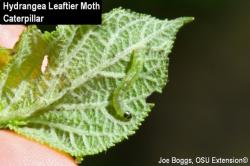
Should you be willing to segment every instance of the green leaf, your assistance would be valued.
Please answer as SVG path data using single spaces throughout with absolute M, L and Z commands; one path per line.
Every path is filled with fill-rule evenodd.
M 8 49 L 0 47 L 0 69 L 1 69 L 8 64 L 11 59 L 11 53 L 12 51 Z
M 161 92 L 167 81 L 168 54 L 170 53 L 177 32 L 184 24 L 190 22 L 194 18 L 186 17 L 170 20 L 159 20 L 147 15 L 140 14 L 119 8 L 103 15 L 103 22 L 102 26 L 70 25 L 58 26 L 55 32 L 42 34 L 35 26 L 29 27 L 22 37 L 17 50 L 16 56 L 0 75 L 0 126 L 11 129 L 20 134 L 68 153 L 80 159 L 84 156 L 96 154 L 106 150 L 134 133 L 151 110 L 153 104 L 147 103 L 146 99 L 154 92 Z M 45 72 L 41 72 L 41 66 L 45 61 Z M 48 56 L 48 66 L 46 61 Z

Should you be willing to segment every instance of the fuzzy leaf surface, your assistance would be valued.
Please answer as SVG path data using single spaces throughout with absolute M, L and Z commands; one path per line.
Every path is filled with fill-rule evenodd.
M 153 104 L 147 103 L 146 99 L 154 92 L 161 92 L 167 81 L 168 55 L 171 51 L 176 34 L 185 23 L 192 21 L 191 17 L 185 17 L 172 20 L 160 20 L 144 14 L 140 14 L 119 8 L 103 15 L 103 24 L 94 26 L 78 25 L 61 25 L 52 33 L 41 33 L 35 26 L 31 26 L 22 36 L 13 60 L 1 71 L 0 82 L 0 127 L 10 128 L 20 134 L 68 153 L 79 159 L 84 156 L 96 154 L 106 150 L 117 143 L 127 138 L 135 132 L 151 110 Z M 122 120 L 122 117 L 117 117 L 119 112 L 129 112 L 133 117 L 129 120 Z M 44 73 L 39 70 L 46 55 L 49 59 Z M 137 63 L 133 64 L 133 54 L 137 60 L 142 66 L 137 68 Z M 114 105 L 113 101 L 118 102 L 119 110 Z

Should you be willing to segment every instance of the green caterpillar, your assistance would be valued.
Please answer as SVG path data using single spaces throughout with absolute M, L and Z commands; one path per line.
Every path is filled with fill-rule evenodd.
M 125 95 L 123 95 L 137 79 L 140 72 L 142 71 L 143 67 L 143 61 L 141 57 L 140 59 L 138 52 L 134 51 L 133 50 L 131 57 L 129 68 L 125 77 L 120 84 L 114 91 L 111 97 L 111 104 L 112 108 L 113 108 L 111 113 L 118 119 L 124 121 L 128 121 L 132 118 L 132 114 L 130 112 L 126 111 L 124 111 L 123 102 L 121 97 Z

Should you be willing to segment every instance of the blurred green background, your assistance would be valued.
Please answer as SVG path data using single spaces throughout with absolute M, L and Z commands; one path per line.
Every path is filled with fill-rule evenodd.
M 121 6 L 127 8 L 143 13 L 150 14 L 159 18 L 168 18 L 170 19 L 182 16 L 194 16 L 196 20 L 182 29 L 178 35 L 174 48 L 170 56 L 169 82 L 163 94 L 154 94 L 149 100 L 157 104 L 150 115 L 143 124 L 138 132 L 128 140 L 121 143 L 105 152 L 95 156 L 86 157 L 82 165 L 85 166 L 136 166 L 140 165 L 145 166 L 152 166 L 156 165 L 160 157 L 169 157 L 173 156 L 182 157 L 207 156 L 230 157 L 234 156 L 239 157 L 250 156 L 250 0 L 150 0 L 104 0 L 104 11 L 110 11 L 112 8 Z

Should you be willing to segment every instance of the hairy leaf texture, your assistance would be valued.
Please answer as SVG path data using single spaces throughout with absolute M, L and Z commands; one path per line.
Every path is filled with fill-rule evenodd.
M 186 23 L 190 22 L 194 18 L 186 17 L 170 20 L 159 20 L 150 16 L 125 10 L 119 8 L 103 15 L 103 24 L 94 26 L 78 25 L 62 25 L 57 27 L 56 31 L 52 32 L 41 33 L 35 26 L 30 26 L 22 36 L 12 60 L 1 72 L 0 79 L 0 127 L 9 128 L 25 136 L 71 154 L 79 159 L 84 156 L 91 155 L 104 151 L 133 134 L 151 110 L 153 104 L 147 103 L 145 99 L 154 92 L 161 92 L 167 81 L 168 54 L 170 53 L 177 31 Z

